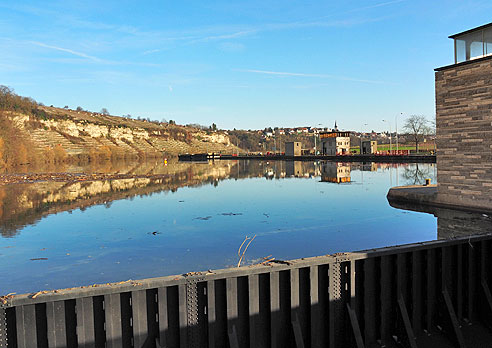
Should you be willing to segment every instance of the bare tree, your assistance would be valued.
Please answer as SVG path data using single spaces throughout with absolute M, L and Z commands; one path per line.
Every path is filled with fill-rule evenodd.
M 427 166 L 423 168 L 419 166 L 418 162 L 414 165 L 410 165 L 405 167 L 401 177 L 407 182 L 407 185 L 421 185 L 425 183 L 425 179 L 429 178 L 431 176 L 430 167 Z
M 419 143 L 423 141 L 425 136 L 431 132 L 431 128 L 429 126 L 429 122 L 424 115 L 411 115 L 405 122 L 403 129 L 408 132 L 416 146 L 416 152 L 420 151 L 418 147 Z
M 103 115 L 109 115 L 109 111 L 105 108 L 102 108 L 100 113 Z

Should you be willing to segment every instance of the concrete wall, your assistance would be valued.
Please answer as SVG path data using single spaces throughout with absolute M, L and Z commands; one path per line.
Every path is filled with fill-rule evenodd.
M 286 142 L 285 145 L 285 155 L 288 156 L 301 156 L 301 152 L 302 146 L 301 142 Z
M 492 203 L 492 57 L 436 69 L 435 75 L 436 89 L 437 160 L 438 178 L 438 194 L 441 200 L 454 204 L 465 205 L 477 207 L 490 207 Z
M 373 154 L 377 152 L 377 141 L 362 141 L 362 146 L 361 153 L 364 154 Z

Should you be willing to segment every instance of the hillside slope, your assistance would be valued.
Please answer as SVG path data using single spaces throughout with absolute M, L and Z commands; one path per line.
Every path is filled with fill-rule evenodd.
M 81 160 L 103 160 L 113 158 L 139 158 L 176 155 L 182 153 L 216 152 L 231 153 L 237 150 L 231 143 L 226 131 L 212 131 L 186 126 L 113 116 L 85 111 L 79 111 L 62 108 L 41 106 L 31 99 L 18 96 L 9 90 L 0 92 L 0 158 L 5 163 L 21 163 L 41 157 L 45 162 L 60 161 L 69 158 Z

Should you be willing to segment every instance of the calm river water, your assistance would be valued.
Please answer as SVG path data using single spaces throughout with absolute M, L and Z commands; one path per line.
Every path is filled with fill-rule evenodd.
M 431 164 L 397 164 L 308 162 L 218 161 L 214 163 L 150 163 L 98 169 L 105 172 L 164 174 L 158 179 L 131 179 L 74 183 L 52 182 L 0 186 L 0 294 L 15 292 L 19 293 L 176 274 L 235 266 L 238 261 L 237 251 L 246 236 L 256 237 L 245 254 L 245 264 L 258 263 L 267 255 L 282 260 L 438 239 L 438 224 L 436 215 L 397 209 L 390 206 L 385 197 L 391 186 L 421 183 L 426 177 L 435 182 L 435 167 Z M 478 221 L 490 227 L 489 218 L 467 214 L 457 217 L 447 214 L 449 221 Z M 443 229 L 441 237 L 449 237 Z M 81 168 L 68 168 L 67 171 L 75 171 Z

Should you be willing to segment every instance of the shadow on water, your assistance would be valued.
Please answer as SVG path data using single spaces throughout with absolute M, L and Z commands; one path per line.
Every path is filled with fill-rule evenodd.
M 392 201 L 388 201 L 392 207 L 403 210 L 407 210 L 431 214 L 437 218 L 437 235 L 438 239 L 451 239 L 463 237 L 470 235 L 474 235 L 492 233 L 492 216 L 487 214 L 435 207 L 426 205 L 421 205 L 405 203 L 405 204 Z

